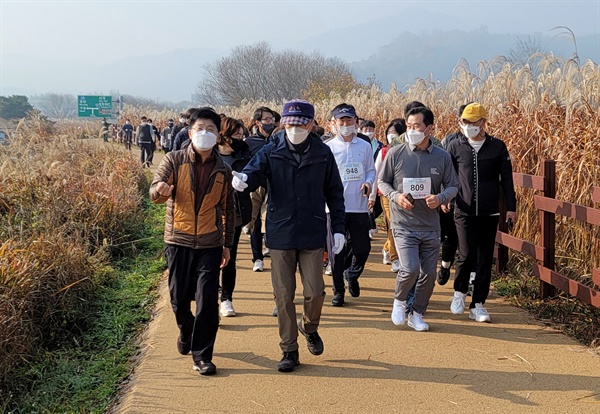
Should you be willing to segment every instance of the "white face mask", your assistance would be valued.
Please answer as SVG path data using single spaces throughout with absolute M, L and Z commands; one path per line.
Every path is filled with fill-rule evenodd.
M 184 124 L 185 122 L 185 118 L 180 118 L 179 120 L 181 124 Z
M 372 139 L 374 136 L 374 132 L 364 132 L 364 136 L 365 135 Z
M 473 125 L 461 125 L 461 129 L 463 133 L 468 139 L 472 139 L 478 136 L 481 130 L 481 128 L 477 126 Z
M 338 129 L 340 135 L 345 136 L 349 136 L 354 134 L 356 130 L 356 129 L 355 125 L 352 125 L 348 126 L 339 126 Z
M 306 140 L 310 130 L 302 128 L 298 126 L 293 126 L 291 127 L 286 127 L 286 132 L 287 136 L 291 143 L 296 145 L 300 144 Z
M 398 134 L 393 133 L 389 133 L 388 135 L 387 133 L 387 139 L 388 143 L 390 143 L 397 138 L 398 138 Z
M 425 138 L 425 136 L 424 132 L 422 132 L 415 130 L 407 130 L 406 134 L 408 143 L 414 146 L 417 146 L 422 143 Z
M 214 133 L 204 130 L 200 131 L 194 131 L 192 138 L 192 143 L 194 147 L 198 150 L 203 151 L 210 150 L 216 145 L 217 137 Z

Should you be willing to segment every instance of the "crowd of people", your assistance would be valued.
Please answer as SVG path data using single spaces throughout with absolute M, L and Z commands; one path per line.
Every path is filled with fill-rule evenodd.
M 382 214 L 387 238 L 382 252 L 384 261 L 396 275 L 395 289 L 390 302 L 392 323 L 425 332 L 430 328 L 423 318 L 436 283 L 446 285 L 458 249 L 451 312 L 459 316 L 465 312 L 467 296 L 472 289 L 469 318 L 479 323 L 492 321 L 484 306 L 489 293 L 495 237 L 500 215 L 500 192 L 504 194 L 510 225 L 516 222 L 516 202 L 510 157 L 504 141 L 487 134 L 487 110 L 477 102 L 459 107 L 456 132 L 440 140 L 433 137 L 434 113 L 422 103 L 409 102 L 402 117 L 392 120 L 379 135 L 374 121 L 361 119 L 352 105 L 343 103 L 333 107 L 323 127 L 318 125 L 313 104 L 299 99 L 284 103 L 281 114 L 267 107 L 256 108 L 249 125 L 207 107 L 192 108 L 182 114 L 176 126 L 170 119 L 166 136 L 144 118 L 135 131 L 128 121 L 123 126 L 124 136 L 134 137 L 142 150 L 141 163 L 152 163 L 153 143 L 167 152 L 156 172 L 149 191 L 152 202 L 167 203 L 164 236 L 169 273 L 170 300 L 180 329 L 176 347 L 183 356 L 192 353 L 195 369 L 205 376 L 217 373 L 212 356 L 220 318 L 237 315 L 233 305 L 238 245 L 243 234 L 249 235 L 252 252 L 253 271 L 265 271 L 265 257 L 270 257 L 271 278 L 282 353 L 277 370 L 290 373 L 299 365 L 298 334 L 305 337 L 309 352 L 319 356 L 325 349 L 318 331 L 325 295 L 325 275 L 331 275 L 333 290 L 331 305 L 341 307 L 347 302 L 346 291 L 353 298 L 360 298 L 361 276 L 371 250 L 371 239 L 378 230 L 375 220 Z M 294 303 L 297 269 L 303 286 L 303 316 L 298 320 Z M 195 300 L 196 314 L 191 313 L 191 302 Z

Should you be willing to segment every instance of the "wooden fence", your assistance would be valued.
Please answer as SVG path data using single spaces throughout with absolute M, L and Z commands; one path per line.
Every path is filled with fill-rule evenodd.
M 496 265 L 499 272 L 506 271 L 508 259 L 508 248 L 537 259 L 533 271 L 534 275 L 540 279 L 540 294 L 541 298 L 551 297 L 555 295 L 555 287 L 595 307 L 600 308 L 600 290 L 588 287 L 555 271 L 555 218 L 556 214 L 600 226 L 600 209 L 591 208 L 555 199 L 556 191 L 556 179 L 555 160 L 544 160 L 542 167 L 542 175 L 538 176 L 518 173 L 513 173 L 515 187 L 527 188 L 539 191 L 541 195 L 534 195 L 534 204 L 540 215 L 541 246 L 508 234 L 505 219 L 505 206 L 501 205 L 501 218 L 496 238 L 498 244 Z M 600 269 L 593 268 L 592 281 L 596 286 L 600 286 Z M 600 187 L 592 187 L 592 200 L 596 203 L 600 203 Z

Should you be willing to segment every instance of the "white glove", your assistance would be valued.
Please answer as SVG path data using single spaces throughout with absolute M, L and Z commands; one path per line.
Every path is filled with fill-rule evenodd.
M 234 189 L 240 192 L 242 192 L 249 186 L 246 184 L 247 178 L 248 178 L 246 174 L 233 171 L 233 174 L 232 185 Z
M 333 235 L 334 239 L 333 254 L 335 255 L 339 254 L 342 250 L 344 246 L 345 242 L 345 236 L 340 233 L 336 233 Z

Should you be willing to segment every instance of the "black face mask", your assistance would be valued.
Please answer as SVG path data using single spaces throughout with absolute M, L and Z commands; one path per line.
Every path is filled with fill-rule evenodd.
M 262 124 L 261 129 L 268 134 L 271 134 L 275 128 L 275 124 Z
M 232 137 L 231 142 L 229 145 L 234 152 L 239 152 L 243 150 L 245 145 L 245 144 L 242 140 L 233 138 Z

